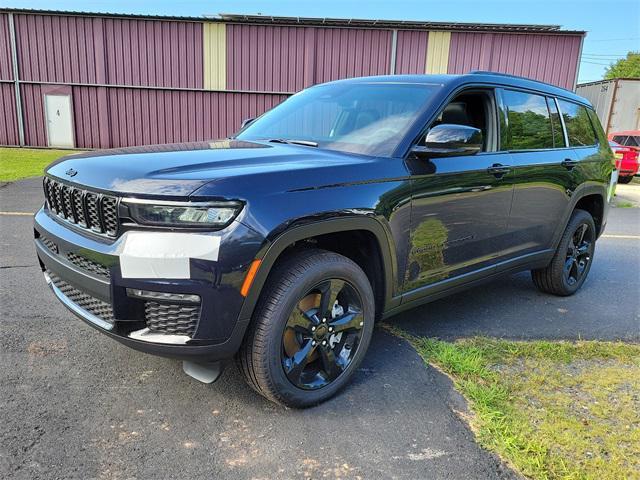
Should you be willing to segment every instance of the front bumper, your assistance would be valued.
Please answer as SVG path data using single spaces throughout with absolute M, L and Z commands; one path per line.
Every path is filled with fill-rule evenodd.
M 35 215 L 34 227 L 35 247 L 46 280 L 58 300 L 83 321 L 114 339 L 132 348 L 152 354 L 187 360 L 221 361 L 233 356 L 241 344 L 248 321 L 238 319 L 244 299 L 240 293 L 241 283 L 252 260 L 261 243 L 256 233 L 238 222 L 215 235 L 220 252 L 215 260 L 199 258 L 185 258 L 187 275 L 179 278 L 163 278 L 162 259 L 141 257 L 134 258 L 144 279 L 122 274 L 126 239 L 126 234 L 113 241 L 82 232 L 51 217 L 44 208 Z M 174 297 L 181 294 L 200 299 L 198 304 L 185 304 L 179 301 L 162 299 L 156 300 L 132 296 L 131 290 L 154 292 Z M 165 245 L 171 248 L 166 257 L 168 263 L 177 261 L 175 250 L 184 251 L 184 245 L 171 245 L 172 233 L 144 232 L 151 244 L 161 235 Z

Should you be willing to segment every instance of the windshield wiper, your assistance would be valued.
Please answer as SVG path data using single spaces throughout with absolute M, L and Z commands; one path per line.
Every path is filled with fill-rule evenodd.
M 268 142 L 275 143 L 289 144 L 293 144 L 311 147 L 318 147 L 318 143 L 316 142 L 304 140 L 288 139 L 277 138 L 273 139 L 269 139 Z

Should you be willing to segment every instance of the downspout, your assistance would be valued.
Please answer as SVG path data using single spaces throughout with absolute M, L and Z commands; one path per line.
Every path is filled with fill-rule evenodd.
M 397 37 L 398 31 L 399 30 L 395 29 L 392 31 L 391 48 L 391 53 L 390 68 L 389 70 L 391 75 L 395 74 L 395 70 L 397 54 Z
M 13 67 L 14 87 L 16 103 L 16 113 L 18 126 L 19 144 L 21 146 L 25 146 L 24 124 L 23 120 L 20 87 L 18 62 L 16 42 L 14 20 L 13 13 L 9 12 L 8 15 L 10 45 Z

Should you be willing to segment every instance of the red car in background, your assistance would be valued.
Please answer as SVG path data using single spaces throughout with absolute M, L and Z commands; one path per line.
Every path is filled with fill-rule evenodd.
M 619 172 L 618 183 L 624 184 L 629 183 L 638 172 L 639 168 L 640 144 L 640 130 L 633 131 L 616 132 L 608 134 L 609 143 L 617 159 L 616 164 Z

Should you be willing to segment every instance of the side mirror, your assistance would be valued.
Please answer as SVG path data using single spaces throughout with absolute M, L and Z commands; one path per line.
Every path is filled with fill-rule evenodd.
M 414 146 L 411 151 L 417 156 L 430 158 L 455 156 L 472 155 L 476 154 L 482 151 L 483 143 L 483 135 L 480 129 L 464 125 L 448 124 L 440 124 L 430 129 L 427 133 L 424 146 Z
M 249 125 L 251 123 L 256 119 L 255 117 L 251 117 L 251 118 L 244 119 L 241 123 L 241 124 L 240 128 L 242 129 Z

